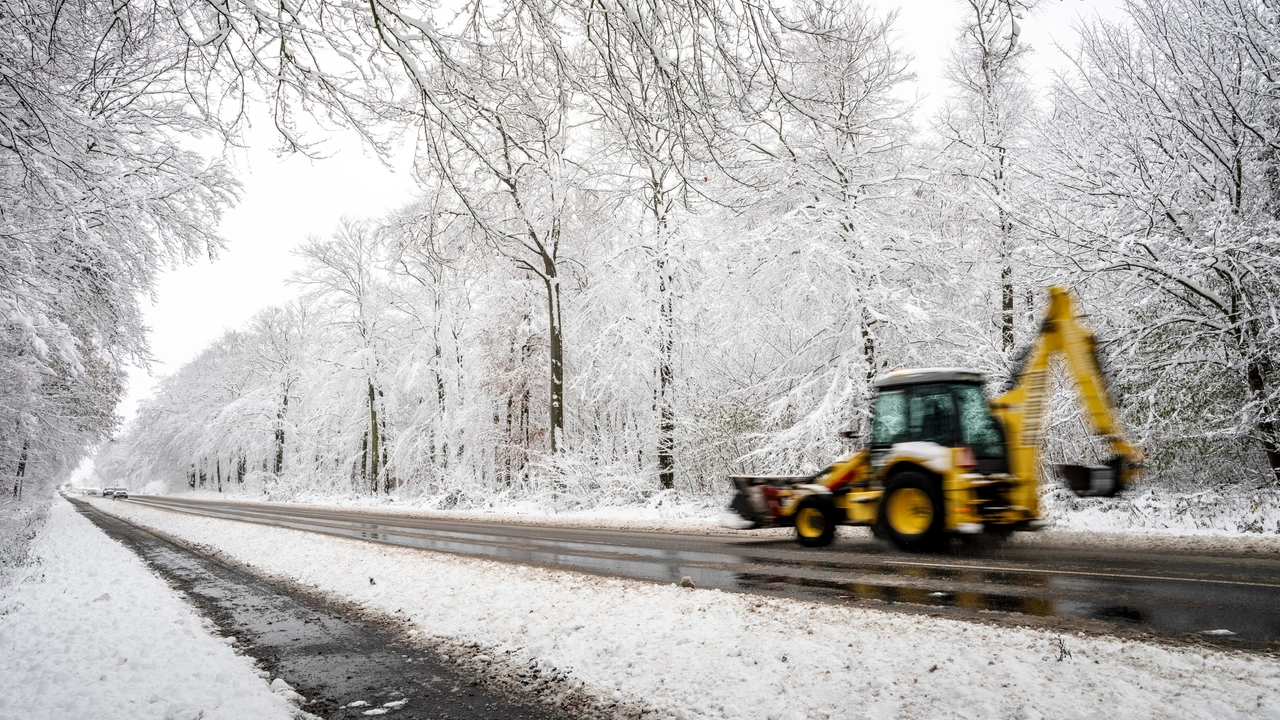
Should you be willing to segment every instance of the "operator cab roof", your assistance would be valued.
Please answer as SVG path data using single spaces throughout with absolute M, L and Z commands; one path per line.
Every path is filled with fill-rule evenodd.
M 930 383 L 951 382 L 962 382 L 983 383 L 985 379 L 982 373 L 976 370 L 961 368 L 923 368 L 919 369 L 900 369 L 892 371 L 875 379 L 874 386 L 879 389 Z

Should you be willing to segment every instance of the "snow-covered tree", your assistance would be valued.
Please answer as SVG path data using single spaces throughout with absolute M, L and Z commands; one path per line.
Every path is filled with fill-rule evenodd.
M 1016 226 L 1022 196 L 1026 196 L 1026 172 L 1019 166 L 1027 161 L 1036 104 L 1026 68 L 1032 48 L 1020 41 L 1019 17 L 1035 8 L 1038 0 L 962 0 L 964 11 L 960 37 L 948 64 L 946 74 L 954 93 L 934 122 L 944 148 L 938 160 L 940 175 L 938 181 L 960 195 L 957 202 L 971 214 L 974 238 L 990 254 L 998 270 L 1000 349 L 1007 357 L 1013 354 L 1015 342 L 1015 265 L 1026 265 L 1026 258 L 1018 253 L 1019 238 L 1026 236 Z
M 76 462 L 87 446 L 107 437 L 116 424 L 114 407 L 122 395 L 123 365 L 148 361 L 138 302 L 152 290 L 155 273 L 164 266 L 214 254 L 220 242 L 215 233 L 219 213 L 232 199 L 236 186 L 222 166 L 184 148 L 184 141 L 207 129 L 207 119 L 189 104 L 183 68 L 175 59 L 176 27 L 169 17 L 135 6 L 78 1 L 6 0 L 0 11 L 0 143 L 0 357 L 0 466 L 8 477 L 15 477 L 14 494 L 38 466 L 40 478 Z
M 1074 71 L 1057 84 L 1050 145 L 1055 155 L 1054 188 L 1039 218 L 1062 266 L 1093 292 L 1120 337 L 1111 354 L 1122 359 L 1133 419 L 1158 443 L 1244 438 L 1260 445 L 1272 475 L 1280 479 L 1280 437 L 1276 434 L 1280 400 L 1276 368 L 1280 262 L 1277 255 L 1276 147 L 1280 147 L 1276 99 L 1274 10 L 1265 2 L 1218 3 L 1205 0 L 1155 0 L 1129 4 L 1129 22 L 1117 24 L 1095 21 L 1086 26 Z M 1217 447 L 1234 474 L 1242 471 L 1221 445 Z

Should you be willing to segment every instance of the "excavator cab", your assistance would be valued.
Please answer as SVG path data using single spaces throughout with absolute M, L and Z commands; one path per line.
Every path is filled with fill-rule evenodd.
M 959 369 L 929 369 L 913 371 L 899 371 L 883 377 L 876 383 L 877 391 L 872 404 L 871 436 L 869 441 L 871 465 L 878 469 L 896 445 L 903 443 L 929 443 L 942 448 L 967 448 L 976 462 L 975 469 L 983 474 L 1008 472 L 1003 430 L 990 411 L 981 375 L 974 371 Z

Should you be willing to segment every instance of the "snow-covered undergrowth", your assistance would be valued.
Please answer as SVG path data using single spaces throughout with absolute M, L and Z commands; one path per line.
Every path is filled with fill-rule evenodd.
M 1118 639 L 1057 635 L 1047 631 L 993 626 L 932 617 L 614 579 L 439 554 L 169 512 L 125 503 L 101 503 L 108 511 L 221 552 L 260 571 L 287 578 L 411 621 L 424 635 L 477 644 L 484 650 L 471 660 L 480 673 L 527 665 L 564 673 L 599 697 L 642 702 L 668 718 L 831 718 L 1280 718 L 1280 662 L 1272 658 L 1193 648 L 1174 648 Z
M 47 517 L 49 505 L 47 500 L 17 501 L 6 499 L 0 501 L 0 590 L 8 586 L 32 561 L 30 552 L 31 544 L 43 526 Z
M 1152 483 L 1139 486 L 1117 498 L 1078 498 L 1063 489 L 1055 489 L 1043 494 L 1043 511 L 1052 528 L 1064 530 L 1174 534 L 1255 535 L 1280 535 L 1280 489 L 1266 486 L 1260 488 L 1242 485 L 1229 485 L 1205 489 L 1185 488 Z
M 16 576 L 14 585 L 0 592 L 0 715 L 1 720 L 66 720 L 76 718 L 103 720 L 284 720 L 293 716 L 292 706 L 281 696 L 272 693 L 249 659 L 235 654 L 223 640 L 211 636 L 204 621 L 127 549 L 109 539 L 65 502 L 57 499 L 30 549 L 33 562 Z

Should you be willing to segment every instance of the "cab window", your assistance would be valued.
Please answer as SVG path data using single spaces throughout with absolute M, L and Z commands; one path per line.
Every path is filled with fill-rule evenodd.
M 970 446 L 977 458 L 1003 458 L 1005 454 L 1004 438 L 999 427 L 990 413 L 987 398 L 981 386 L 974 384 L 959 384 L 954 387 L 955 397 L 958 405 L 963 444 Z
M 956 410 L 950 387 L 941 386 L 919 386 L 912 392 L 909 405 L 909 426 L 906 439 L 911 441 L 930 442 L 945 446 L 954 446 L 956 437 L 955 426 Z
M 888 446 L 900 441 L 907 430 L 907 408 L 906 393 L 900 390 L 879 392 L 874 400 L 871 439 L 871 446 Z

